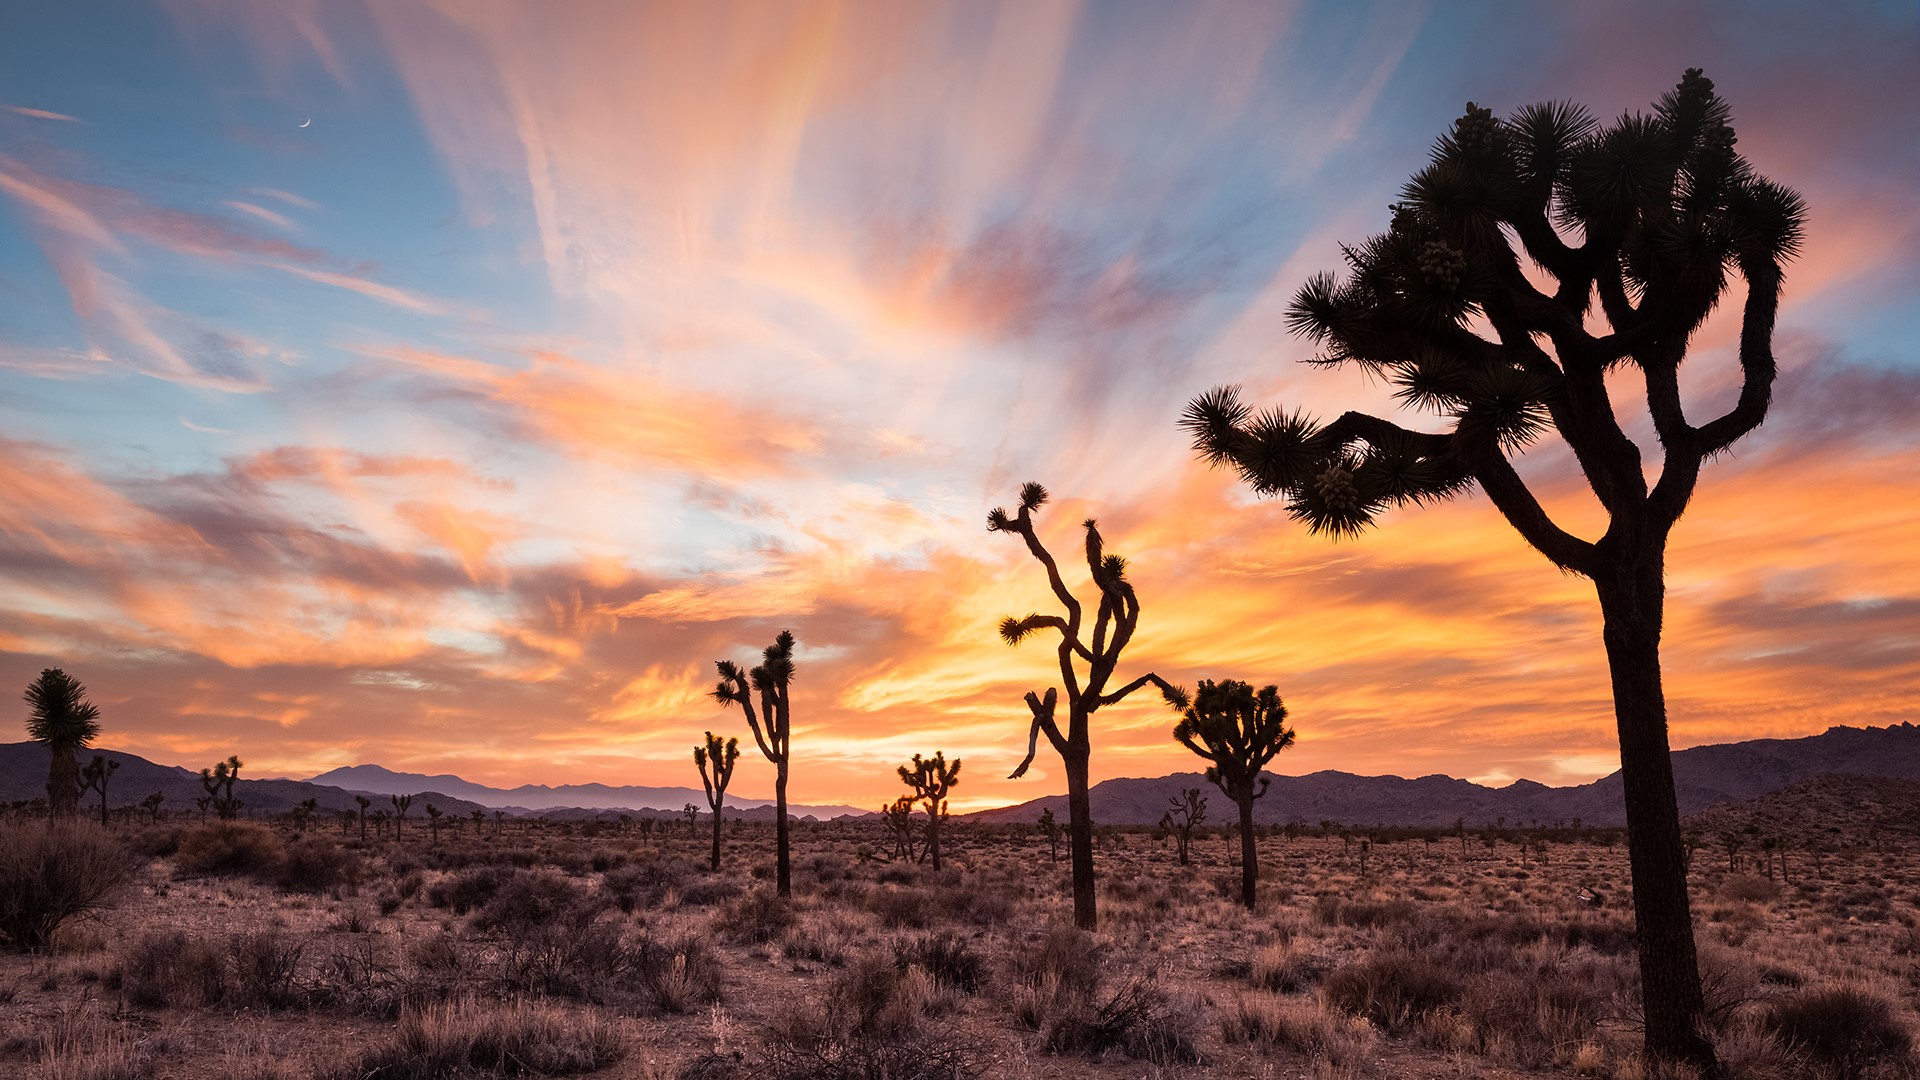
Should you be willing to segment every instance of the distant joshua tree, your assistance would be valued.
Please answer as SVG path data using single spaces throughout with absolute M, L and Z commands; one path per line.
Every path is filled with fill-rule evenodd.
M 1055 716 L 1060 691 L 1050 686 L 1043 697 L 1031 692 L 1024 697 L 1032 715 L 1028 753 L 1010 777 L 1022 777 L 1033 762 L 1042 733 L 1062 759 L 1067 778 L 1075 925 L 1089 932 L 1097 927 L 1092 827 L 1089 794 L 1090 720 L 1095 710 L 1115 704 L 1151 682 L 1170 705 L 1183 709 L 1188 702 L 1183 691 L 1150 672 L 1110 692 L 1106 688 L 1137 624 L 1141 607 L 1132 586 L 1125 578 L 1126 561 L 1118 555 L 1106 554 L 1094 519 L 1084 521 L 1086 562 L 1100 596 L 1089 639 L 1081 602 L 1064 584 L 1055 560 L 1034 532 L 1033 515 L 1050 497 L 1042 485 L 1030 482 L 1022 486 L 1015 515 L 997 507 L 988 514 L 988 531 L 1020 536 L 1033 558 L 1044 567 L 1051 589 L 1066 611 L 1066 616 L 1033 614 L 1003 619 L 998 632 L 1011 647 L 1044 629 L 1058 632 L 1058 663 L 1069 712 L 1064 732 Z M 1087 666 L 1083 682 L 1076 664 Z
M 1271 781 L 1260 773 L 1277 754 L 1294 744 L 1295 731 L 1286 726 L 1287 710 L 1275 686 L 1269 685 L 1256 692 L 1249 683 L 1228 679 L 1217 684 L 1204 680 L 1199 683 L 1190 707 L 1174 729 L 1174 739 L 1210 763 L 1205 773 L 1238 807 L 1242 872 L 1241 900 L 1249 909 L 1254 908 L 1258 873 L 1252 802 L 1265 794 Z
M 484 810 L 476 808 L 470 812 L 469 817 L 473 825 L 475 838 L 481 836 L 486 818 L 486 814 Z
M 200 778 L 216 816 L 223 820 L 234 820 L 244 804 L 232 792 L 244 763 L 235 755 L 217 764 L 211 769 L 203 769 Z
M 899 777 L 913 792 L 912 801 L 924 803 L 928 814 L 927 833 L 927 848 L 934 871 L 942 869 L 939 825 L 945 815 L 945 804 L 952 787 L 957 785 L 962 763 L 957 757 L 949 766 L 942 752 L 937 752 L 930 758 L 914 755 L 911 766 L 898 766 Z
M 107 827 L 109 823 L 108 814 L 107 791 L 110 778 L 120 767 L 120 762 L 95 754 L 82 773 L 82 792 L 97 791 L 100 797 L 100 817 L 102 828 Z
M 366 827 L 368 810 L 372 801 L 365 795 L 355 795 L 354 800 L 358 806 L 359 838 L 364 843 L 366 839 Z
M 1051 807 L 1044 809 L 1037 823 L 1039 828 L 1048 841 L 1049 847 L 1050 862 L 1058 864 L 1058 847 L 1063 835 L 1063 828 L 1058 822 Z
M 1207 819 L 1206 798 L 1199 788 L 1189 788 L 1179 797 L 1170 799 L 1170 808 L 1164 813 L 1160 826 L 1175 838 L 1178 864 L 1182 866 L 1190 866 L 1190 845 L 1194 830 Z
M 151 824 L 157 825 L 159 821 L 160 806 L 165 802 L 165 794 L 160 791 L 155 791 L 144 798 L 139 805 L 148 811 Z
M 494 826 L 493 832 L 496 837 L 501 834 L 502 824 L 505 814 L 503 810 L 495 809 L 492 814 Z
M 404 819 L 412 801 L 413 795 L 390 795 L 390 801 L 395 810 L 394 823 L 394 839 L 399 840 L 402 836 L 404 829 Z
M 1327 424 L 1276 408 L 1254 413 L 1235 388 L 1219 388 L 1191 402 L 1184 421 L 1206 460 L 1232 466 L 1256 492 L 1284 497 L 1289 512 L 1318 534 L 1351 535 L 1368 528 L 1386 510 L 1459 496 L 1476 485 L 1524 539 L 1560 569 L 1592 579 L 1598 596 L 1618 727 L 1648 1057 L 1721 1072 L 1701 1023 L 1704 1011 L 1672 769 L 1659 653 L 1668 537 L 1692 499 L 1704 465 L 1762 424 L 1778 371 L 1771 344 L 1787 263 L 1801 249 L 1805 207 L 1800 195 L 1761 176 L 1736 152 L 1729 108 L 1699 69 L 1692 69 L 1646 113 L 1630 113 L 1605 126 L 1570 101 L 1527 106 L 1503 121 L 1473 103 L 1432 148 L 1430 163 L 1409 180 L 1386 233 L 1344 250 L 1349 273 L 1315 275 L 1299 291 L 1288 312 L 1291 329 L 1323 347 L 1319 363 L 1353 365 L 1398 387 L 1400 401 L 1444 416 L 1446 431 L 1424 432 L 1354 411 Z M 1729 292 L 1733 271 L 1742 279 L 1739 394 L 1728 411 L 1702 424 L 1687 417 L 1678 371 L 1698 330 Z M 1598 541 L 1578 537 L 1553 521 L 1512 462 L 1526 446 L 1552 430 L 1563 438 L 1609 520 Z M 1611 372 L 1633 370 L 1664 458 L 1655 477 L 1614 409 Z
M 714 817 L 711 853 L 711 870 L 720 870 L 722 843 L 724 795 L 740 755 L 737 738 L 722 739 L 709 731 L 705 733 L 705 744 L 694 749 L 693 758 L 699 771 L 708 802 L 712 809 Z
M 430 802 L 425 805 L 425 812 L 429 820 L 431 837 L 430 843 L 437 848 L 438 842 L 438 829 L 440 820 L 444 812 Z
M 783 629 L 763 654 L 763 662 L 745 674 L 733 662 L 724 660 L 715 662 L 720 679 L 712 695 L 721 705 L 738 704 L 744 712 L 756 742 L 764 756 L 776 767 L 776 886 L 779 897 L 791 896 L 791 884 L 787 790 L 790 754 L 791 712 L 790 686 L 794 673 L 794 634 Z M 753 694 L 758 692 L 760 708 L 756 713 Z
M 296 827 L 302 833 L 306 832 L 318 807 L 316 798 L 310 797 L 297 804 L 292 812 Z
M 44 669 L 23 695 L 29 711 L 26 727 L 30 740 L 46 745 L 51 755 L 47 792 L 50 818 L 73 817 L 76 813 L 82 786 L 76 753 L 90 745 L 100 732 L 99 709 L 88 700 L 85 685 L 58 669 Z
M 686 818 L 689 828 L 690 834 L 694 831 L 696 824 L 699 810 L 695 803 L 688 802 L 683 807 L 682 812 Z
M 894 840 L 891 857 L 915 861 L 917 850 L 916 800 L 913 796 L 904 795 L 879 809 Z

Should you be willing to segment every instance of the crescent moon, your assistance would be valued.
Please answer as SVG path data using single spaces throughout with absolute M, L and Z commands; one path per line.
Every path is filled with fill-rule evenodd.
M 304 129 L 309 127 L 313 121 L 309 118 L 297 126 L 300 128 Z

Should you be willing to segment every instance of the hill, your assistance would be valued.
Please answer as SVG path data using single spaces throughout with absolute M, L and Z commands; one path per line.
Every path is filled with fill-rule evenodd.
M 1709 847 L 1722 835 L 1769 836 L 1784 840 L 1801 849 L 1816 843 L 1829 848 L 1856 847 L 1887 839 L 1920 837 L 1920 780 L 1854 775 L 1824 774 L 1745 801 L 1711 807 L 1686 819 L 1686 827 L 1698 833 Z
M 1415 779 L 1325 771 L 1301 776 L 1274 775 L 1268 796 L 1256 803 L 1256 821 L 1269 824 L 1330 821 L 1350 825 L 1397 825 L 1445 827 L 1463 818 L 1469 825 L 1579 819 L 1589 825 L 1624 825 L 1624 801 L 1618 772 L 1586 785 L 1555 788 L 1522 779 L 1499 789 L 1437 774 Z M 1683 817 L 1719 804 L 1748 800 L 1824 774 L 1844 774 L 1920 781 L 1920 729 L 1909 723 L 1880 728 L 1834 727 L 1822 734 L 1799 739 L 1770 739 L 1690 748 L 1672 754 L 1677 798 Z M 1114 779 L 1091 788 L 1094 820 L 1106 824 L 1146 824 L 1158 821 L 1171 799 L 1190 786 L 1215 792 L 1197 771 L 1149 779 Z M 1068 814 L 1064 794 L 968 815 L 966 819 L 988 823 L 1031 822 L 1050 806 L 1063 822 Z M 1216 793 L 1211 805 L 1216 823 L 1227 815 L 1227 802 Z
M 447 774 L 432 775 L 398 772 L 373 764 L 341 767 L 311 778 L 307 782 L 380 795 L 405 794 L 429 788 L 485 805 L 520 813 L 541 813 L 550 816 L 592 816 L 592 811 L 665 811 L 677 813 L 689 802 L 706 811 L 705 791 L 688 787 L 611 786 L 597 783 L 561 785 L 524 785 L 508 789 L 490 787 Z M 791 817 L 827 819 L 848 815 L 861 815 L 872 812 L 848 805 L 788 805 Z M 740 818 L 757 820 L 751 809 L 772 807 L 772 800 L 728 797 L 726 805 L 741 810 Z M 769 808 L 763 816 L 770 821 L 773 812 Z

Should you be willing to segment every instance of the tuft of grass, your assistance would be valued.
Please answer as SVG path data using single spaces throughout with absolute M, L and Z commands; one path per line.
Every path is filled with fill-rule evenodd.
M 125 850 L 105 831 L 89 822 L 11 823 L 0 825 L 0 934 L 14 950 L 37 951 L 47 950 L 63 925 L 104 908 L 131 877 L 134 867 Z
M 1843 985 L 1803 990 L 1771 1004 L 1763 1014 L 1763 1023 L 1777 1039 L 1811 1059 L 1817 1067 L 1841 1078 L 1861 1077 L 1884 1064 L 1911 1063 L 1911 1036 L 1891 1003 L 1861 987 Z
M 271 829 L 258 823 L 241 821 L 212 821 L 193 826 L 183 831 L 175 857 L 176 870 L 187 875 L 240 874 L 268 875 L 276 871 L 285 855 L 285 848 L 277 834 Z
M 451 1077 L 537 1077 L 584 1074 L 605 1068 L 622 1057 L 624 1047 L 615 1029 L 591 1013 L 571 1013 L 551 1005 L 516 1002 L 501 1004 L 460 999 L 402 1011 L 396 1033 L 360 1054 L 356 1061 L 322 1074 L 322 1080 L 444 1080 Z

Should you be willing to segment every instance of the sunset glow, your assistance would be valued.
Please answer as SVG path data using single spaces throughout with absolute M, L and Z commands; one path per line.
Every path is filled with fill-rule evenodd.
M 103 712 L 101 745 L 196 768 L 237 752 L 255 776 L 307 776 L 360 761 L 490 783 L 689 784 L 702 731 L 750 736 L 710 698 L 716 658 L 748 662 L 784 628 L 797 634 L 792 801 L 876 806 L 902 792 L 893 767 L 937 750 L 967 763 L 956 812 L 1064 791 L 1057 757 L 1006 781 L 1027 747 L 1024 694 L 1056 679 L 1049 647 L 1003 645 L 998 620 L 1055 608 L 1039 568 L 985 519 L 1030 479 L 1055 493 L 1038 522 L 1068 570 L 1089 516 L 1128 563 L 1144 612 L 1120 674 L 1278 684 L 1300 738 L 1273 768 L 1583 783 L 1618 767 L 1594 589 L 1533 553 L 1481 496 L 1393 516 L 1360 540 L 1328 542 L 1195 459 L 1176 421 L 1188 398 L 1222 382 L 1321 413 L 1393 406 L 1389 388 L 1313 366 L 1281 317 L 1299 284 L 1384 223 L 1399 187 L 1468 98 L 1497 110 L 1564 97 L 1617 117 L 1701 65 L 1734 108 L 1741 153 L 1809 203 L 1806 251 L 1788 268 L 1773 413 L 1760 431 L 1710 466 L 1668 552 L 1664 668 L 1675 747 L 1920 719 L 1920 350 L 1920 70 L 1912 5 L 1727 7 L 1720 17 L 1664 5 L 543 4 L 182 2 L 10 10 L 0 54 L 0 686 L 59 665 L 85 681 Z M 1155 695 L 1098 714 L 1093 779 L 1197 769 Z M 1736 393 L 1737 296 L 1695 340 L 1684 387 L 1701 412 Z M 1590 536 L 1601 517 L 1563 446 L 1547 441 L 1521 465 L 1559 521 Z M 769 797 L 772 767 L 747 753 L 732 793 Z

